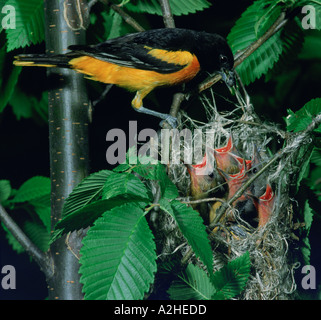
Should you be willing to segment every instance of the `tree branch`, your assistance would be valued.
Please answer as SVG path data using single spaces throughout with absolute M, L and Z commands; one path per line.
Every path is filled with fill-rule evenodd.
M 108 6 L 113 10 L 119 14 L 123 19 L 126 23 L 133 27 L 136 31 L 141 32 L 146 30 L 133 18 L 122 9 L 121 8 L 121 7 L 112 3 L 108 0 L 99 0 L 103 3 Z
M 286 24 L 288 20 L 284 17 L 286 16 L 284 12 L 282 12 L 278 18 L 273 24 L 266 32 L 263 36 L 250 45 L 244 50 L 236 54 L 234 58 L 234 68 L 235 68 L 239 65 L 256 50 L 264 43 L 282 28 Z M 221 75 L 216 74 L 208 79 L 199 86 L 199 92 L 201 92 L 209 88 L 222 79 Z
M 175 28 L 175 24 L 174 19 L 172 14 L 170 5 L 168 0 L 159 0 L 160 5 L 162 10 L 163 19 L 165 27 L 168 28 Z
M 39 266 L 44 273 L 47 279 L 50 279 L 53 275 L 53 263 L 50 256 L 39 249 L 25 234 L 21 229 L 10 216 L 2 205 L 0 203 L 0 219 L 2 222 L 15 238 L 25 250 L 35 261 Z

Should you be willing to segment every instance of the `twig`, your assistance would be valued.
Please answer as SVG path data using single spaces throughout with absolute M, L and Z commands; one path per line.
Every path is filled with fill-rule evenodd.
M 175 24 L 174 19 L 172 14 L 170 5 L 168 0 L 159 0 L 160 5 L 162 10 L 163 20 L 166 28 L 175 28 Z
M 285 12 L 282 12 L 278 18 L 273 24 L 266 32 L 263 36 L 253 43 L 248 47 L 246 49 L 244 52 L 237 56 L 234 64 L 234 68 L 235 68 L 240 64 L 250 55 L 264 43 L 271 37 L 276 33 L 286 24 L 288 20 L 286 19 L 285 18 Z
M 285 18 L 285 14 L 283 11 L 280 16 L 278 18 L 273 24 L 266 32 L 263 36 L 250 45 L 243 51 L 235 55 L 234 65 L 234 69 L 235 68 L 239 65 L 256 50 L 271 37 L 276 33 L 286 24 L 288 20 Z M 201 84 L 200 84 L 199 88 L 199 92 L 201 92 L 210 87 L 222 79 L 221 75 L 218 75 L 218 74 L 211 77 Z
M 220 198 L 213 197 L 211 198 L 207 198 L 195 200 L 185 201 L 180 201 L 181 203 L 190 204 L 197 204 L 205 202 L 211 202 L 218 201 L 224 203 L 225 201 L 224 199 Z
M 172 104 L 170 109 L 170 113 L 169 114 L 174 117 L 177 117 L 178 112 L 180 108 L 181 103 L 183 102 L 185 98 L 185 94 L 181 93 L 176 93 L 175 95 L 174 93 Z
M 110 6 L 110 8 L 119 14 L 123 19 L 126 23 L 133 27 L 136 31 L 141 32 L 145 31 L 145 29 L 133 18 L 122 9 L 118 6 L 114 4 L 107 0 L 99 0 L 106 5 Z
M 14 237 L 26 251 L 36 262 L 44 273 L 47 279 L 51 278 L 53 274 L 53 265 L 50 256 L 40 250 L 25 234 L 21 229 L 10 216 L 2 205 L 0 203 L 0 219 L 2 222 L 11 233 Z

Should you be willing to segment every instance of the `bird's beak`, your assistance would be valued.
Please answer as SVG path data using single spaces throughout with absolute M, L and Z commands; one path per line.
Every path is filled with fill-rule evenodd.
M 222 68 L 220 72 L 219 70 L 219 74 L 221 75 L 223 80 L 229 88 L 230 88 L 234 87 L 235 83 L 235 75 L 233 70 L 228 70 L 224 68 Z

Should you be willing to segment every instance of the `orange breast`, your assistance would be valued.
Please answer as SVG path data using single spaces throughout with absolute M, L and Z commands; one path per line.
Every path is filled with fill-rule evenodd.
M 196 56 L 188 52 L 181 51 L 175 52 L 175 58 L 173 54 L 164 55 L 157 49 L 153 49 L 150 54 L 156 57 L 162 57 L 163 60 L 173 63 L 180 61 L 178 64 L 187 65 L 177 72 L 167 74 L 163 74 L 153 71 L 144 70 L 121 66 L 94 58 L 93 57 L 85 56 L 73 59 L 68 63 L 71 64 L 72 68 L 79 72 L 87 75 L 89 79 L 109 84 L 114 84 L 125 88 L 131 91 L 137 91 L 148 88 L 152 89 L 159 86 L 174 85 L 186 82 L 194 78 L 200 69 L 200 65 Z

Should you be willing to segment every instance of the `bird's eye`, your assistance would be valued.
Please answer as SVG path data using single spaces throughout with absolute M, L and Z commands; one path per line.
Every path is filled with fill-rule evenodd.
M 226 64 L 228 60 L 226 56 L 222 55 L 220 55 L 219 60 L 220 58 L 220 62 L 224 64 L 225 62 Z

